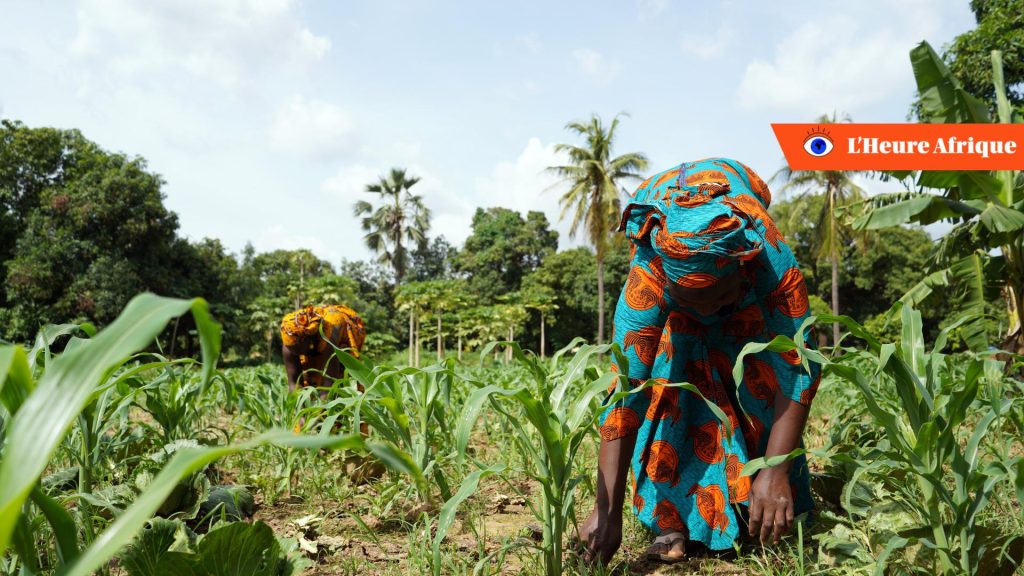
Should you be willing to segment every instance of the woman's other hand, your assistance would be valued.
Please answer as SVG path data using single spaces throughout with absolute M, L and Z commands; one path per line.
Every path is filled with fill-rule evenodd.
M 794 506 L 791 486 L 788 472 L 783 466 L 762 469 L 755 478 L 751 488 L 749 504 L 749 536 L 759 538 L 762 544 L 777 543 L 781 536 L 789 532 L 794 522 Z
M 607 565 L 621 545 L 622 537 L 622 514 L 596 506 L 592 513 L 580 527 L 579 539 L 584 549 L 584 560 L 589 564 L 596 562 Z

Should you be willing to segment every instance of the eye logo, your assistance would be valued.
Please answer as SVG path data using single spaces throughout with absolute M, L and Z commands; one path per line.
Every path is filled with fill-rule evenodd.
M 803 144 L 803 148 L 810 155 L 816 157 L 823 157 L 830 153 L 833 149 L 834 145 L 828 132 L 821 127 L 817 127 L 810 131 Z

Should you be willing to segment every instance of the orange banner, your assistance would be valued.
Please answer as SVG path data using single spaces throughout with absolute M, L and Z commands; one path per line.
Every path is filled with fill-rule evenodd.
M 790 168 L 796 170 L 994 170 L 1024 169 L 1024 124 L 868 124 L 843 123 L 837 124 L 771 124 Z

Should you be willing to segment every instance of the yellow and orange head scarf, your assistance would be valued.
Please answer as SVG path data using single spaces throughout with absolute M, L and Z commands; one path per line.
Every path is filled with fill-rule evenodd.
M 324 352 L 328 342 L 340 348 L 349 348 L 354 356 L 359 356 L 366 336 L 363 322 L 355 311 L 345 306 L 337 305 L 327 306 L 308 306 L 285 315 L 281 324 L 281 337 L 284 345 L 304 355 L 315 350 L 318 354 Z M 296 347 L 307 345 L 308 349 L 301 350 Z M 323 334 L 321 339 L 321 329 Z

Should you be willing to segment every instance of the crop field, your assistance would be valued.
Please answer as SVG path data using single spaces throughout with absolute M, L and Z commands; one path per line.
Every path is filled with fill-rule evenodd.
M 924 348 L 918 313 L 904 308 L 903 328 L 895 342 L 880 342 L 848 318 L 842 321 L 865 345 L 830 358 L 780 337 L 771 345 L 825 365 L 827 371 L 805 435 L 817 506 L 812 519 L 775 547 L 744 543 L 740 554 L 693 551 L 689 561 L 668 568 L 642 560 L 649 538 L 628 512 L 622 551 L 608 569 L 583 565 L 570 543 L 575 524 L 593 504 L 599 406 L 618 376 L 605 368 L 614 349 L 577 342 L 545 359 L 497 344 L 477 354 L 417 368 L 358 360 L 336 350 L 349 369 L 322 400 L 308 387 L 289 394 L 282 366 L 217 369 L 219 333 L 202 302 L 139 296 L 111 326 L 97 333 L 89 326 L 47 326 L 31 349 L 0 347 L 4 449 L 0 472 L 0 543 L 4 548 L 0 573 L 84 575 L 94 573 L 138 576 L 172 574 L 602 574 L 692 573 L 703 574 L 1010 574 L 1020 565 L 1024 546 L 1023 385 L 994 357 L 967 354 L 949 355 Z M 204 361 L 169 360 L 154 352 L 140 352 L 175 316 L 191 311 L 200 330 Z
M 705 575 L 1024 576 L 1024 0 L 737 3 L 634 2 L 554 3 L 77 0 L 63 3 L 10 2 L 0 12 L 0 236 L 0 576 L 276 576 Z

